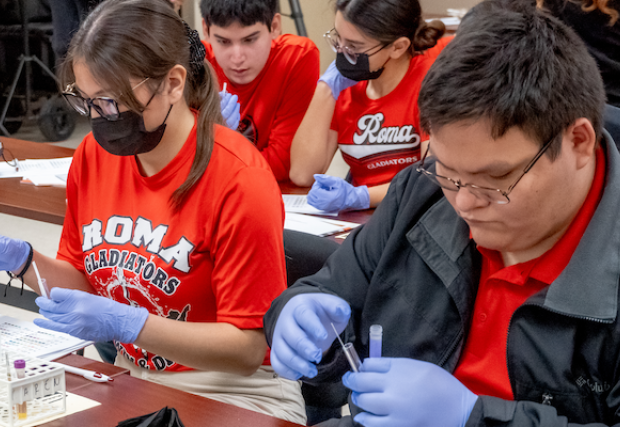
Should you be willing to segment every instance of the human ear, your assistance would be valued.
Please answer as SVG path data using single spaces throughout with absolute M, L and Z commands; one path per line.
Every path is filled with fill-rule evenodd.
M 410 39 L 406 37 L 401 37 L 397 39 L 397 40 L 393 42 L 390 48 L 391 52 L 390 57 L 394 59 L 397 59 L 409 52 L 409 49 L 411 45 Z
M 273 18 L 271 24 L 271 35 L 272 39 L 274 39 L 281 35 L 282 30 L 281 19 L 281 15 L 280 13 L 276 13 Z
M 170 104 L 174 104 L 180 100 L 184 95 L 184 89 L 186 81 L 187 75 L 187 71 L 184 67 L 179 64 L 177 64 L 169 71 L 165 79 L 166 85 L 164 88 L 165 94 L 168 98 L 170 100 Z
M 569 137 L 570 144 L 570 148 L 573 152 L 575 156 L 578 169 L 586 166 L 595 155 L 595 149 L 597 140 L 595 131 L 589 119 L 583 118 L 577 118 L 573 124 L 569 126 L 565 132 L 565 136 Z

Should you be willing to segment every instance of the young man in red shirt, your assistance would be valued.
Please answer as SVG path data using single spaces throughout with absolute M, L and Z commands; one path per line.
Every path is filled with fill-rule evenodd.
M 421 126 L 430 134 L 430 147 L 421 162 L 398 173 L 369 223 L 352 233 L 317 274 L 299 280 L 275 300 L 265 317 L 265 331 L 272 348 L 271 364 L 281 376 L 317 383 L 342 381 L 350 390 L 351 418 L 330 421 L 323 425 L 379 427 L 440 426 L 620 426 L 620 222 L 620 158 L 612 137 L 602 129 L 605 94 L 601 76 L 585 45 L 573 31 L 532 4 L 511 4 L 509 0 L 484 0 L 463 19 L 455 38 L 441 53 L 425 77 L 419 96 Z M 352 372 L 335 338 L 337 333 L 352 344 L 363 361 L 358 372 Z M 369 358 L 369 326 L 376 324 L 383 326 L 383 358 Z
M 307 38 L 289 34 L 281 35 L 281 16 L 277 11 L 277 0 L 201 0 L 201 8 L 207 53 L 206 58 L 213 66 L 217 74 L 221 90 L 238 97 L 240 111 L 222 109 L 229 126 L 235 115 L 240 114 L 237 130 L 253 142 L 267 160 L 278 181 L 288 180 L 290 165 L 290 147 L 294 135 L 312 98 L 319 75 L 319 52 L 313 42 Z

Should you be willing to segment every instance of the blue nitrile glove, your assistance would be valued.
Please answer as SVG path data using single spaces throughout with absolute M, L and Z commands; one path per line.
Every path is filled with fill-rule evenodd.
M 22 267 L 28 258 L 30 251 L 30 247 L 27 242 L 22 240 L 9 238 L 10 237 L 0 236 L 0 270 L 5 271 L 16 271 Z
M 353 391 L 351 397 L 354 404 L 365 411 L 356 415 L 354 420 L 366 427 L 393 427 L 426 426 L 461 427 L 465 425 L 478 397 L 469 390 L 452 375 L 437 365 L 412 359 L 402 358 L 366 358 L 363 363 L 359 373 L 347 372 L 343 377 L 343 384 Z
M 236 101 L 238 101 L 238 96 L 223 91 L 219 93 L 220 97 L 220 101 L 221 113 L 228 128 L 235 130 L 237 130 L 240 120 L 240 104 Z
M 82 291 L 55 287 L 51 289 L 50 299 L 39 297 L 35 301 L 40 308 L 39 312 L 47 319 L 35 319 L 34 323 L 41 327 L 69 334 L 82 339 L 100 342 L 115 340 L 124 343 L 133 343 L 137 338 L 144 325 L 149 314 L 145 308 L 135 307 L 120 303 L 108 298 L 87 293 Z
M 337 100 L 339 96 L 340 92 L 354 85 L 359 82 L 347 78 L 342 75 L 338 70 L 336 66 L 336 61 L 334 60 L 330 65 L 325 72 L 318 80 L 325 82 L 330 88 L 332 92 L 333 97 Z
M 292 380 L 296 380 L 303 376 L 311 378 L 317 375 L 317 369 L 314 363 L 320 362 L 323 352 L 329 349 L 336 336 L 331 324 L 332 322 L 340 334 L 347 325 L 351 312 L 350 307 L 346 301 L 336 296 L 318 293 L 296 295 L 286 303 L 278 318 L 273 336 L 271 350 L 271 365 L 279 375 Z
M 314 174 L 315 182 L 307 196 L 307 200 L 310 205 L 318 209 L 328 212 L 337 212 L 347 209 L 356 210 L 369 209 L 370 203 L 369 192 L 367 186 L 355 187 L 344 180 L 340 178 L 322 174 Z

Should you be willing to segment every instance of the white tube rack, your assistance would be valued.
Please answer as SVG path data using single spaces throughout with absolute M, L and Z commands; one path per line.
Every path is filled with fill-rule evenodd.
M 63 366 L 56 363 L 30 357 L 16 357 L 9 351 L 10 375 L 11 380 L 9 382 L 4 353 L 1 354 L 0 373 L 0 427 L 20 427 L 66 411 L 65 371 Z M 26 363 L 25 374 L 24 378 L 18 379 L 12 362 L 17 359 L 24 359 Z M 27 403 L 27 417 L 19 420 L 15 405 L 25 402 Z

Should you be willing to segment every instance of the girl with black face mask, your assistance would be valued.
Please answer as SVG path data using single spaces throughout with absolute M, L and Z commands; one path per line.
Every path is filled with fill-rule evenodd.
M 21 274 L 27 284 L 39 289 L 31 263 L 35 261 L 50 290 L 50 298 L 36 299 L 44 319 L 37 319 L 37 325 L 97 342 L 114 341 L 117 352 L 116 363 L 139 377 L 305 425 L 306 416 L 299 383 L 275 376 L 268 360 L 268 349 L 262 329 L 262 318 L 273 300 L 287 287 L 282 234 L 284 220 L 281 194 L 273 173 L 261 153 L 242 135 L 223 126 L 216 81 L 197 33 L 181 20 L 168 0 L 105 0 L 87 18 L 73 38 L 60 76 L 66 99 L 74 108 L 90 117 L 93 130 L 76 150 L 67 182 L 67 211 L 56 260 L 42 255 L 25 242 L 0 236 L 0 268 Z
M 296 185 L 313 187 L 308 196 L 309 202 L 317 208 L 329 211 L 374 207 L 384 198 L 390 181 L 397 172 L 420 159 L 421 144 L 426 138 L 418 123 L 417 96 L 419 88 L 426 72 L 449 38 L 440 39 L 444 32 L 444 26 L 439 20 L 427 24 L 422 18 L 418 0 L 337 0 L 334 28 L 325 34 L 326 41 L 336 53 L 336 59 L 319 80 L 314 97 L 292 143 L 290 178 Z M 338 148 L 350 167 L 349 182 L 325 174 Z

